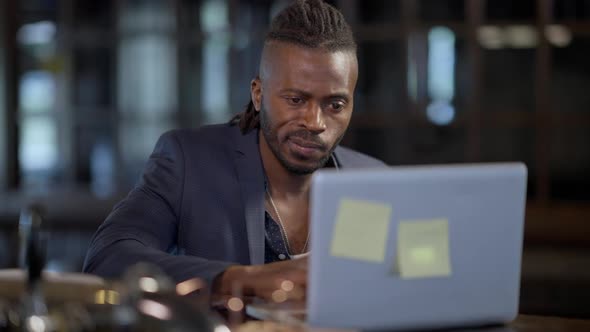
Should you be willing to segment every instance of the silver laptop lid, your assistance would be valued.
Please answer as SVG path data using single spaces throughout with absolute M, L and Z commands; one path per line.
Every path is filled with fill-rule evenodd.
M 403 167 L 369 170 L 319 171 L 314 175 L 311 194 L 310 220 L 312 224 L 310 272 L 308 290 L 308 320 L 311 325 L 371 329 L 396 329 L 437 328 L 505 322 L 517 315 L 518 306 L 527 170 L 522 163 L 492 164 Z

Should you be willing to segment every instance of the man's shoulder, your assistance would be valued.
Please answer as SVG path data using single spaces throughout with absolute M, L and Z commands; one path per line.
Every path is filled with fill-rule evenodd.
M 175 136 L 177 139 L 184 140 L 213 140 L 213 139 L 222 141 L 230 139 L 240 130 L 234 126 L 227 124 L 214 124 L 212 125 L 206 125 L 196 128 L 173 129 L 164 134 L 165 135 Z
M 216 124 L 212 125 L 206 125 L 198 128 L 176 129 L 171 130 L 163 134 L 161 138 L 174 139 L 182 146 L 186 146 L 208 148 L 218 148 L 224 146 L 230 146 L 235 140 L 236 135 L 239 135 L 239 128 L 226 124 Z
M 360 168 L 383 167 L 388 166 L 382 161 L 378 159 L 352 149 L 341 146 L 338 146 L 335 152 L 336 157 L 340 165 L 344 168 Z

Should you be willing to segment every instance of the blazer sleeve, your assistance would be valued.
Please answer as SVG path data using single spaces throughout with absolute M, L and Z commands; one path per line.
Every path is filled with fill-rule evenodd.
M 136 263 L 145 262 L 156 265 L 177 282 L 196 277 L 203 279 L 210 285 L 213 279 L 233 263 L 229 262 L 215 261 L 193 256 L 174 255 L 169 252 L 176 251 L 178 226 L 182 201 L 184 177 L 184 158 L 182 149 L 174 132 L 168 132 L 160 137 L 153 152 L 150 157 L 138 185 L 132 190 L 124 200 L 117 204 L 105 221 L 99 228 L 92 239 L 84 264 L 83 271 L 107 278 L 116 278 L 121 276 L 128 267 Z

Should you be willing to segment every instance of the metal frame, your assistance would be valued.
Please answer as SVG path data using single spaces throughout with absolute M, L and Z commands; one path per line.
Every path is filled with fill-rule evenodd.
M 0 140 L 0 190 L 8 190 L 17 189 L 19 182 L 18 151 L 18 129 L 16 125 L 18 98 L 18 63 L 16 36 L 17 28 L 19 19 L 16 11 L 17 5 L 17 0 L 8 0 L 0 2 L 0 66 L 4 69 L 0 71 L 0 86 L 4 99 L 0 98 L 0 133 L 2 133 Z
M 7 86 L 5 83 L 6 78 L 5 75 L 6 66 L 5 61 L 5 56 L 4 51 L 8 48 L 4 45 L 5 33 L 4 35 L 5 27 L 3 23 L 7 21 L 5 17 L 7 12 L 5 7 L 7 2 L 0 2 L 0 133 L 4 133 L 8 129 L 5 117 L 7 113 L 7 107 L 5 98 L 5 94 Z M 7 184 L 7 176 L 5 166 L 8 158 L 7 149 L 8 146 L 7 139 L 4 135 L 0 135 L 0 191 L 6 190 Z

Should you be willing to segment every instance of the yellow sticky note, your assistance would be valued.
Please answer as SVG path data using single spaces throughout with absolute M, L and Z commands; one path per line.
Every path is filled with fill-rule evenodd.
M 400 221 L 398 229 L 397 254 L 397 268 L 401 278 L 417 278 L 451 276 L 451 268 L 449 250 L 449 233 L 448 220 L 443 218 L 438 219 L 426 220 L 412 220 Z
M 383 262 L 385 258 L 386 242 L 392 209 L 391 205 L 377 202 L 348 199 L 342 199 L 337 213 L 335 226 L 331 246 L 331 255 L 339 257 L 349 258 L 372 262 Z

